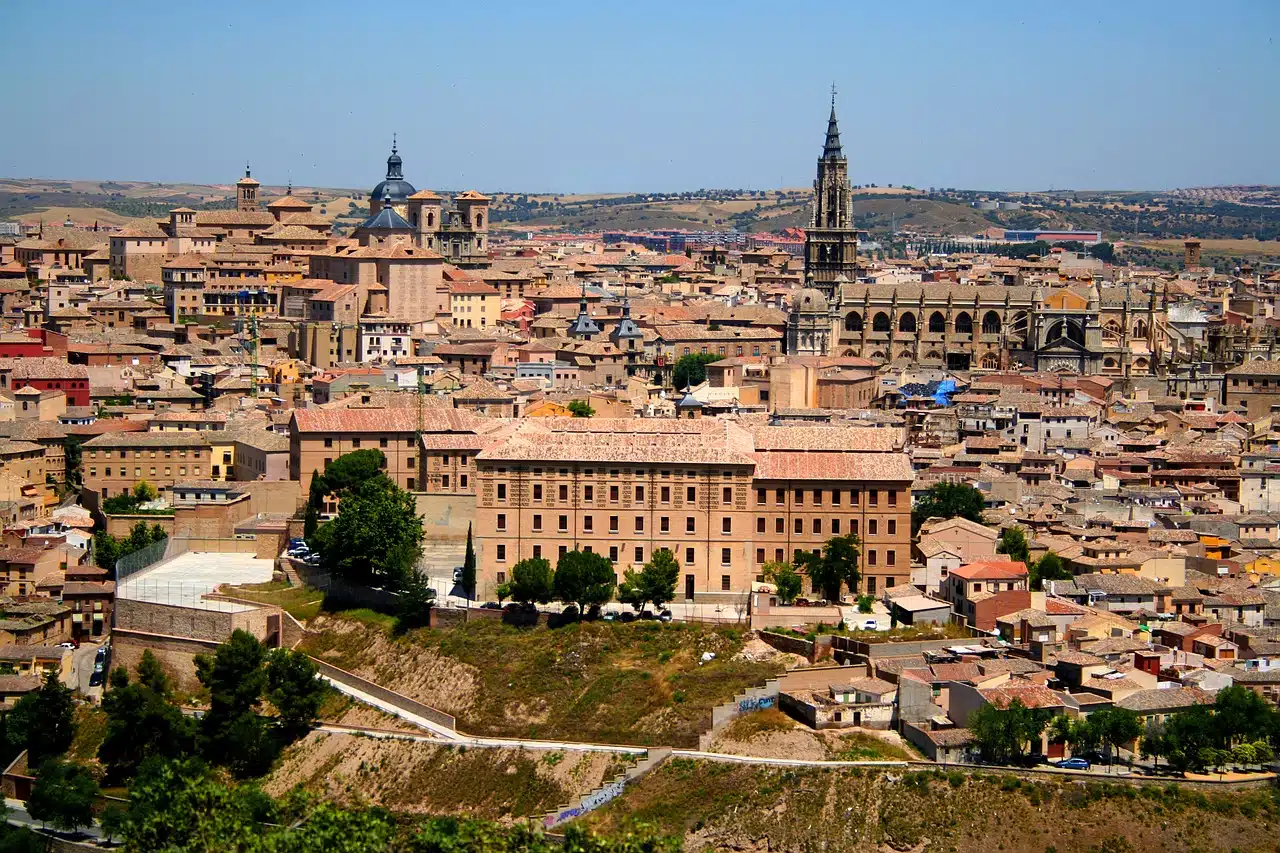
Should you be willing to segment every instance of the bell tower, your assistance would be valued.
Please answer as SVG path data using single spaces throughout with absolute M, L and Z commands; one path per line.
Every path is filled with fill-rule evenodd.
M 259 210 L 258 191 L 260 183 L 251 177 L 248 163 L 246 163 L 245 176 L 236 183 L 237 193 L 237 209 L 242 212 L 254 212 Z
M 818 159 L 811 221 L 806 233 L 805 264 L 807 286 L 818 289 L 829 301 L 838 302 L 836 290 L 839 281 L 856 281 L 857 236 L 852 221 L 852 193 L 848 177 L 848 163 L 842 149 L 835 107 L 836 88 L 833 84 L 831 94 L 831 107 L 822 156 Z

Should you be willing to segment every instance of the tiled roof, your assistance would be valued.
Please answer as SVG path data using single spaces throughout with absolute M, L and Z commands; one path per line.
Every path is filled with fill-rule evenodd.
M 293 433 L 413 433 L 419 428 L 416 408 L 407 406 L 394 408 L 298 409 L 294 411 Z M 474 416 L 468 412 L 437 407 L 429 407 L 423 410 L 423 432 L 473 432 Z
M 0 358 L 0 372 L 9 372 L 13 379 L 88 379 L 89 375 L 85 365 L 71 365 L 62 358 L 50 357 L 35 357 L 33 358 Z
M 1143 689 L 1117 700 L 1116 706 L 1130 710 L 1140 712 L 1191 707 L 1200 704 L 1209 704 L 1213 698 L 1202 689 L 1194 687 L 1175 687 L 1162 689 Z

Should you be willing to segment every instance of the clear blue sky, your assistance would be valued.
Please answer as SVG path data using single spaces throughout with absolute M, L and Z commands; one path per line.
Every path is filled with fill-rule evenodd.
M 0 78 L 8 82 L 0 170 L 5 176 L 219 182 L 232 180 L 248 158 L 266 183 L 370 187 L 382 177 L 392 132 L 398 132 L 407 178 L 420 187 L 572 192 L 807 185 L 822 144 L 831 81 L 840 89 L 838 109 L 853 182 L 1011 189 L 1147 188 L 1236 183 L 1280 183 L 1279 4 L 1276 0 L 1055 3 L 943 2 L 665 2 L 350 2 L 96 2 L 12 3 L 0 13 Z

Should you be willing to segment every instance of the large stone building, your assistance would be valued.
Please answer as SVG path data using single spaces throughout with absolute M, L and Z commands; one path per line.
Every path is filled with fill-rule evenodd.
M 712 602 L 746 594 L 768 561 L 793 559 L 797 551 L 821 549 L 829 537 L 854 533 L 861 537 L 863 590 L 872 594 L 908 581 L 910 573 L 910 487 L 913 474 L 898 431 L 817 427 L 748 427 L 722 420 L 605 419 L 539 418 L 523 420 L 476 456 L 476 545 L 483 591 L 507 580 L 516 562 L 541 555 L 553 563 L 569 549 L 591 550 L 612 559 L 618 573 L 644 564 L 660 548 L 670 549 L 681 567 L 677 598 Z

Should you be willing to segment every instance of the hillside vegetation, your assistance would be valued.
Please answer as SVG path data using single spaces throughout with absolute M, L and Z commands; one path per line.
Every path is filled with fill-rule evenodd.
M 644 821 L 663 833 L 684 836 L 687 850 L 788 851 L 948 851 L 952 853 L 1124 853 L 1140 851 L 1275 850 L 1274 822 L 1280 813 L 1272 790 L 1199 794 L 1174 785 L 1138 787 L 1111 783 L 1025 782 L 1014 776 L 932 772 L 888 772 L 853 769 L 787 769 L 670 759 L 605 807 L 584 819 L 594 828 L 616 830 Z
M 387 625 L 353 618 L 349 615 L 322 615 L 311 621 L 301 650 L 456 716 L 459 728 L 469 734 L 647 745 L 695 746 L 700 733 L 710 727 L 711 708 L 781 672 L 782 664 L 740 657 L 745 635 L 740 629 L 686 624 L 584 622 L 556 628 L 517 629 L 486 618 L 453 629 L 421 630 L 397 637 Z M 709 651 L 716 659 L 704 663 L 700 658 Z

